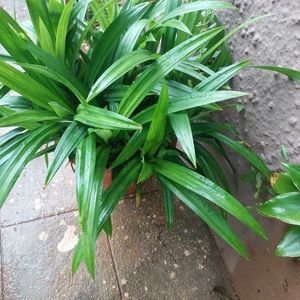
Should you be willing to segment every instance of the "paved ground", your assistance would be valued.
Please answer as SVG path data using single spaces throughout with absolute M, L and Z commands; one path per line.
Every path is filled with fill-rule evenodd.
M 44 162 L 40 159 L 30 164 L 18 182 L 1 212 L 1 279 L 3 299 L 101 299 L 105 300 L 120 299 L 188 299 L 228 299 L 232 292 L 231 284 L 207 227 L 185 207 L 176 202 L 176 226 L 172 234 L 165 230 L 161 194 L 152 183 L 148 185 L 141 207 L 136 210 L 133 198 L 123 199 L 113 217 L 114 232 L 112 240 L 108 240 L 104 235 L 100 236 L 97 247 L 97 275 L 95 283 L 90 280 L 83 266 L 73 280 L 70 273 L 72 251 L 78 239 L 77 213 L 75 205 L 74 184 L 74 175 L 68 166 L 58 175 L 48 189 L 41 184 L 45 174 Z

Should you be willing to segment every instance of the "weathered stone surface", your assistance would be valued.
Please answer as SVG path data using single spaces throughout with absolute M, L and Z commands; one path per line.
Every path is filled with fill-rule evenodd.
M 97 256 L 96 261 L 97 275 L 95 283 L 90 278 L 83 267 L 79 270 L 74 279 L 72 279 L 71 270 L 72 250 L 78 240 L 77 217 L 75 213 L 69 213 L 32 222 L 24 223 L 19 225 L 2 228 L 3 258 L 3 269 L 4 287 L 3 291 L 4 299 L 49 299 L 53 300 L 68 299 L 120 299 L 117 280 L 114 272 L 113 263 L 106 237 L 102 234 L 97 244 Z
M 76 210 L 75 176 L 75 175 L 70 166 L 62 167 L 50 184 L 49 187 L 45 187 L 44 184 L 47 172 L 47 169 L 43 158 L 39 158 L 39 159 L 32 161 L 24 170 L 9 196 L 1 211 L 1 222 L 3 226 L 24 222 L 62 213 Z
M 234 89 L 249 92 L 250 96 L 240 100 L 245 106 L 245 111 L 241 114 L 225 111 L 224 117 L 227 121 L 236 123 L 240 131 L 240 135 L 245 138 L 248 143 L 252 145 L 254 150 L 261 154 L 270 167 L 275 170 L 279 168 L 281 160 L 279 146 L 282 144 L 286 146 L 289 152 L 290 158 L 294 161 L 300 162 L 300 138 L 299 134 L 300 124 L 299 120 L 300 106 L 300 85 L 290 81 L 287 77 L 268 71 L 248 69 L 236 77 L 233 82 Z M 223 13 L 226 24 L 236 25 L 252 17 L 271 13 L 275 14 L 267 17 L 244 29 L 239 33 L 235 34 L 231 40 L 231 47 L 233 51 L 235 61 L 250 59 L 254 64 L 269 65 L 277 65 L 300 70 L 300 23 L 299 19 L 300 13 L 299 0 L 282 1 L 278 0 L 269 1 L 247 0 L 230 0 L 240 9 L 236 11 Z
M 113 215 L 114 234 L 111 243 L 123 298 L 136 300 L 147 299 L 185 299 L 190 300 L 205 299 L 221 299 L 232 294 L 232 287 L 212 238 L 206 226 L 187 208 L 181 205 L 176 200 L 175 226 L 174 231 L 168 233 L 165 227 L 162 195 L 156 192 L 146 195 L 141 207 L 136 210 L 133 198 L 124 200 Z

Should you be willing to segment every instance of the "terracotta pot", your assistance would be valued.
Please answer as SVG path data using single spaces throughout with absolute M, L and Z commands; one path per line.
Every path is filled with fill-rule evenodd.
M 104 183 L 104 187 L 105 189 L 109 187 L 112 181 L 112 174 L 111 170 L 107 169 L 105 172 Z M 136 193 L 136 183 L 132 183 L 126 193 L 125 196 L 131 195 Z

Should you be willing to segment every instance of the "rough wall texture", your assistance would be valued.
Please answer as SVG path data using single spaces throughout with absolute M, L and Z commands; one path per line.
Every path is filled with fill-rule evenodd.
M 254 150 L 262 155 L 268 165 L 273 169 L 278 169 L 281 159 L 279 149 L 281 143 L 288 148 L 290 156 L 293 161 L 300 162 L 300 137 L 299 133 L 300 125 L 300 85 L 296 85 L 287 78 L 268 71 L 246 70 L 234 79 L 234 88 L 246 91 L 253 95 L 242 100 L 246 108 L 243 114 L 225 114 L 225 118 L 237 124 L 244 139 L 253 146 Z M 275 14 L 238 33 L 231 41 L 235 60 L 239 61 L 249 57 L 255 64 L 286 66 L 300 70 L 300 4 L 299 0 L 231 0 L 239 8 L 239 12 L 225 13 L 226 24 L 238 24 L 251 17 L 272 13 Z
M 250 97 L 240 100 L 245 106 L 245 111 L 239 115 L 236 111 L 224 112 L 223 119 L 237 124 L 240 132 L 240 136 L 250 144 L 255 152 L 261 155 L 271 169 L 275 170 L 280 167 L 281 158 L 279 148 L 282 143 L 287 147 L 292 161 L 300 163 L 300 86 L 295 84 L 285 77 L 268 71 L 258 71 L 252 69 L 244 72 L 233 80 L 234 90 L 242 90 L 251 93 Z M 226 23 L 234 25 L 239 24 L 252 17 L 271 13 L 275 14 L 240 32 L 230 41 L 235 61 L 250 58 L 254 64 L 275 65 L 286 66 L 300 70 L 300 0 L 232 0 L 230 1 L 240 8 L 238 12 L 223 12 L 222 16 Z M 223 249 L 223 258 L 232 278 L 237 292 L 241 300 L 261 300 L 278 299 L 293 300 L 299 298 L 299 265 L 296 260 L 280 258 L 273 255 L 276 246 L 281 239 L 287 228 L 281 223 L 257 215 L 259 221 L 267 233 L 270 241 L 264 241 L 236 222 L 233 222 L 234 227 L 249 250 L 250 258 L 249 262 L 242 259 L 224 244 L 219 246 Z M 254 193 L 250 186 L 243 184 L 236 197 L 250 206 L 255 206 L 258 200 L 251 197 Z M 246 171 L 245 160 L 235 160 L 241 172 Z

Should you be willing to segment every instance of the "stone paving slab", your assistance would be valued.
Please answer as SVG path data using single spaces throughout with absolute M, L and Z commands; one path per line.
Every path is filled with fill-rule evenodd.
M 113 237 L 109 242 L 103 234 L 99 239 L 96 251 L 97 276 L 95 285 L 91 280 L 82 266 L 73 280 L 70 273 L 72 251 L 78 239 L 77 212 L 65 213 L 55 216 L 1 228 L 3 271 L 4 284 L 3 289 L 3 299 L 94 299 L 113 300 L 117 299 L 148 300 L 200 300 L 233 299 L 232 287 L 223 265 L 207 227 L 186 208 L 176 202 L 176 224 L 173 232 L 169 234 L 165 228 L 161 193 L 154 192 L 145 195 L 141 207 L 136 209 L 134 198 L 123 199 L 113 215 Z
M 83 267 L 79 271 L 73 280 L 70 272 L 72 256 L 72 250 L 76 243 L 78 238 L 77 219 L 76 213 L 70 213 L 48 218 L 5 228 L 2 229 L 3 254 L 3 277 L 4 281 L 3 294 L 3 299 L 26 299 L 30 300 L 47 299 L 55 300 L 66 299 L 110 299 L 114 300 L 120 298 L 117 281 L 107 239 L 104 235 L 101 235 L 97 244 L 97 257 L 96 261 L 97 277 L 94 284 Z
M 62 167 L 58 172 L 48 187 L 43 186 L 47 173 L 47 169 L 43 158 L 39 158 L 31 162 L 24 170 L 14 187 L 1 210 L 1 222 L 2 226 L 7 226 L 20 223 L 60 214 L 66 212 L 75 211 L 77 208 L 75 182 L 75 175 L 70 165 L 66 163 Z M 143 195 L 159 189 L 159 184 L 154 178 L 150 178 L 142 188 Z
M 228 299 L 233 295 L 231 282 L 226 273 L 225 269 L 216 249 L 215 244 L 206 226 L 185 207 L 176 203 L 176 218 L 174 231 L 170 233 L 166 230 L 163 209 L 162 193 L 154 192 L 145 197 L 141 207 L 136 210 L 133 198 L 123 200 L 113 216 L 114 231 L 111 243 L 122 294 L 124 299 L 140 300 L 145 299 L 169 300 Z
M 47 172 L 46 166 L 42 157 L 31 162 L 25 169 L 21 175 L 1 210 L 1 222 L 2 226 L 6 226 L 20 223 L 70 211 L 76 210 L 75 176 L 75 175 L 70 166 L 62 167 L 48 187 L 44 187 L 44 182 Z

